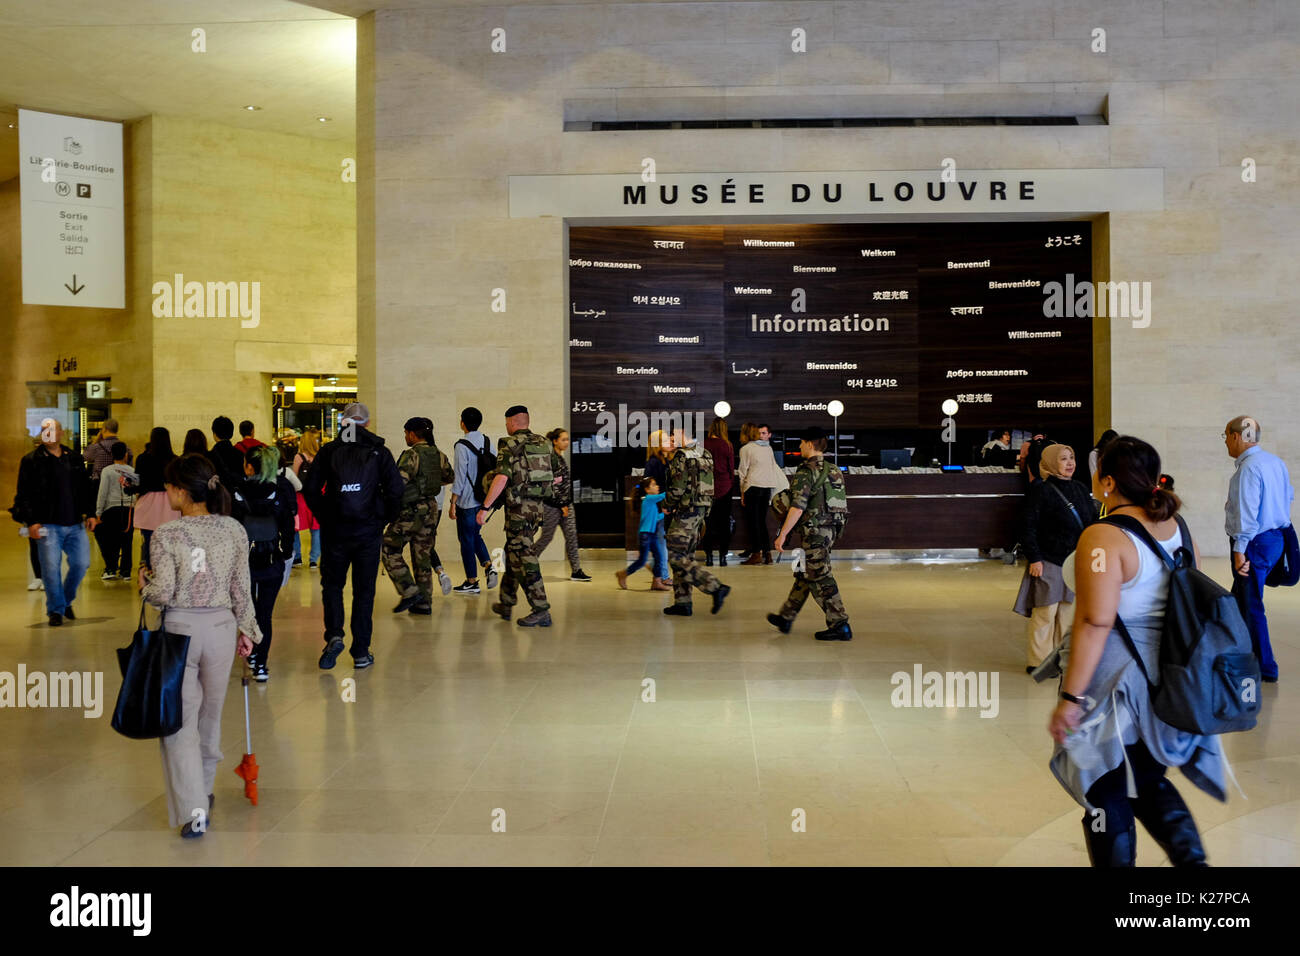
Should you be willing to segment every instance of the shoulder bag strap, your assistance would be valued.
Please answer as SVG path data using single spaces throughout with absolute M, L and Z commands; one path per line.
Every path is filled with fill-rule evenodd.
M 1056 486 L 1045 479 L 1047 484 L 1063 502 L 1081 529 L 1085 526 L 1074 505 Z

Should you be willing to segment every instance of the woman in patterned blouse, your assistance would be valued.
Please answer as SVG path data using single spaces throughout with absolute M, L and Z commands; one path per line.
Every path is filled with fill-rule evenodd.
M 151 541 L 152 573 L 141 567 L 139 583 L 145 601 L 164 609 L 166 631 L 190 636 L 182 693 L 182 728 L 160 741 L 170 823 L 181 828 L 183 838 L 200 837 L 206 831 L 214 799 L 213 788 L 220 751 L 221 715 L 235 653 L 246 658 L 262 637 L 255 618 L 250 588 L 247 535 L 243 527 L 229 515 L 232 500 L 206 457 L 190 454 L 171 460 L 163 475 L 169 504 L 183 516 L 158 528 Z

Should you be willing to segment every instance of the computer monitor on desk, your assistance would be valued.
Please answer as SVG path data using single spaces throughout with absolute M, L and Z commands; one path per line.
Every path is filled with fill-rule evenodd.
M 897 470 L 911 466 L 911 453 L 906 449 L 883 449 L 880 454 L 880 468 Z

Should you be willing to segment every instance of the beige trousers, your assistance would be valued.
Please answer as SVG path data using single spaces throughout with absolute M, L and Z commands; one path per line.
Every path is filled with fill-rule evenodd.
M 237 644 L 237 626 L 231 610 L 223 608 L 172 608 L 166 612 L 165 627 L 168 632 L 190 635 L 182 692 L 182 727 L 177 733 L 160 739 L 163 770 L 170 825 L 175 828 L 200 818 L 194 811 L 200 810 L 206 827 L 209 794 L 213 793 L 217 765 L 223 757 L 220 749 L 221 718 Z
M 1074 614 L 1074 603 L 1061 602 L 1033 608 L 1028 621 L 1028 638 L 1027 665 L 1035 668 L 1058 647 L 1062 645 L 1065 632 L 1071 627 Z

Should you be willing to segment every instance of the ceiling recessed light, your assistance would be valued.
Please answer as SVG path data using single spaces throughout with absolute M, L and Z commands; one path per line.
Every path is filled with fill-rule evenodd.
M 262 109 L 260 106 L 252 105 L 248 105 L 243 108 L 247 111 L 259 111 Z

